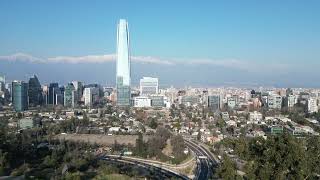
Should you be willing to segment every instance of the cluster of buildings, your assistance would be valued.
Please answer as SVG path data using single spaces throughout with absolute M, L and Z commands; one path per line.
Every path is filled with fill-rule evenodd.
M 62 105 L 66 107 L 75 107 L 79 105 L 90 107 L 101 100 L 101 98 L 105 97 L 119 107 L 135 107 L 139 108 L 160 107 L 171 107 L 172 104 L 182 104 L 186 106 L 205 106 L 213 112 L 233 110 L 247 110 L 251 111 L 266 108 L 276 110 L 281 110 L 285 107 L 288 111 L 298 105 L 309 113 L 319 112 L 319 92 L 309 92 L 298 89 L 293 90 L 289 89 L 268 89 L 259 91 L 237 88 L 193 88 L 177 89 L 173 88 L 159 89 L 159 79 L 152 77 L 144 77 L 140 80 L 140 84 L 139 88 L 132 88 L 131 83 L 131 67 L 129 45 L 130 40 L 128 24 L 126 20 L 120 19 L 117 29 L 117 56 L 116 79 L 116 87 L 114 91 L 112 88 L 105 88 L 98 84 L 93 84 L 85 85 L 78 81 L 71 82 L 64 86 L 61 86 L 57 83 L 51 83 L 42 87 L 36 75 L 31 77 L 28 82 L 20 81 L 13 81 L 9 84 L 6 84 L 4 76 L 0 76 L 0 98 L 2 98 L 2 102 L 11 101 L 13 106 L 16 111 L 23 111 L 28 109 L 28 107 L 35 107 L 43 105 Z
M 254 111 L 263 108 L 267 110 L 284 110 L 289 111 L 295 108 L 299 108 L 308 113 L 315 113 L 319 111 L 320 99 L 320 89 L 303 89 L 299 88 L 295 89 L 274 88 L 270 89 L 261 89 L 261 91 L 257 91 L 246 88 L 189 88 L 181 89 L 169 88 L 161 91 L 170 100 L 169 102 L 177 104 L 182 104 L 186 106 L 202 106 L 206 107 L 213 112 L 226 111 Z
M 61 105 L 69 108 L 73 108 L 78 106 L 83 105 L 90 107 L 101 98 L 105 95 L 102 87 L 98 84 L 91 84 L 85 85 L 81 82 L 77 81 L 73 81 L 64 86 L 61 86 L 57 83 L 51 83 L 48 85 L 41 85 L 38 77 L 35 75 L 30 78 L 28 82 L 15 80 L 10 83 L 6 83 L 4 78 L 1 75 L 1 93 L 2 105 L 11 104 L 14 110 L 18 112 L 25 111 L 30 108 L 49 105 Z
M 116 92 L 113 92 L 113 88 L 104 88 L 98 84 L 93 84 L 85 85 L 78 81 L 73 81 L 64 86 L 59 86 L 59 83 L 51 83 L 48 85 L 41 86 L 37 76 L 31 77 L 28 82 L 22 81 L 14 81 L 6 88 L 5 77 L 0 76 L 0 96 L 3 100 L 0 104 L 5 104 L 12 101 L 12 105 L 15 111 L 19 112 L 27 110 L 30 107 L 36 107 L 44 105 L 61 105 L 72 108 L 82 105 L 89 107 L 91 107 L 100 100 L 105 97 L 115 102 L 117 106 L 152 107 L 150 106 L 159 107 L 163 107 L 166 105 L 164 96 L 159 95 L 159 84 L 157 78 L 145 77 L 140 81 L 140 93 L 132 93 L 131 84 L 131 70 L 129 46 L 129 37 L 128 24 L 126 20 L 121 19 L 118 25 L 117 36 L 117 63 L 116 86 Z

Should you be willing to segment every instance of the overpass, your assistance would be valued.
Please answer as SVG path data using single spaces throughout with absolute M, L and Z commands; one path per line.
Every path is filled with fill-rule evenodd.
M 150 170 L 150 169 L 155 170 L 162 173 L 168 177 L 174 177 L 180 179 L 201 179 L 199 180 L 213 178 L 212 176 L 216 167 L 220 164 L 219 159 L 214 156 L 210 151 L 210 150 L 203 145 L 193 141 L 184 137 L 185 142 L 187 147 L 192 151 L 195 157 L 182 164 L 176 165 L 161 162 L 157 161 L 133 157 L 116 155 L 104 155 L 101 157 L 103 160 L 114 161 L 133 165 L 137 165 L 142 168 Z M 194 164 L 195 159 L 197 163 L 196 172 L 194 177 L 189 177 L 182 173 L 181 174 L 181 170 L 190 166 Z
M 190 178 L 182 174 L 172 170 L 169 168 L 155 163 L 147 162 L 144 160 L 143 160 L 136 158 L 132 158 L 123 156 L 113 155 L 105 155 L 101 157 L 102 160 L 118 162 L 132 165 L 141 167 L 142 168 L 149 170 L 156 171 L 161 173 L 168 178 L 172 178 L 172 177 L 184 180 L 189 180 Z

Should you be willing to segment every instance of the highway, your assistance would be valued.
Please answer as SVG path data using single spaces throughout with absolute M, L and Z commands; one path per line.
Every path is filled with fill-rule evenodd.
M 163 177 L 158 179 L 163 179 L 164 176 L 167 179 L 176 178 L 184 180 L 189 180 L 189 178 L 183 175 L 177 173 L 169 169 L 148 163 L 143 162 L 134 160 L 125 159 L 120 156 L 119 157 L 104 155 L 106 156 L 101 157 L 102 160 L 117 162 L 123 163 L 131 165 L 138 166 L 147 170 L 157 171 L 159 175 L 160 173 L 161 175 Z
M 199 180 L 214 179 L 213 175 L 215 169 L 219 163 L 219 160 L 206 148 L 202 145 L 196 142 L 191 140 L 190 138 L 184 137 L 185 145 L 196 155 L 197 163 L 197 170 L 194 179 Z M 108 156 L 109 155 L 105 155 L 100 158 L 108 161 L 118 162 L 136 166 L 138 166 L 147 170 L 157 172 L 157 174 L 161 174 L 159 179 L 164 179 L 176 178 L 185 180 L 190 179 L 186 176 L 178 173 L 174 171 L 169 167 L 164 167 L 162 163 L 156 162 L 156 163 L 152 161 L 144 160 L 143 161 L 136 158 L 129 158 L 121 156 L 112 155 Z
M 145 163 L 155 165 L 153 166 L 158 166 L 163 167 L 169 169 L 184 169 L 191 165 L 192 165 L 192 163 L 195 159 L 196 157 L 194 156 L 189 160 L 188 161 L 183 163 L 184 164 L 177 164 L 177 165 L 165 163 L 163 162 L 141 158 L 129 156 L 113 155 L 105 155 L 110 158 L 116 157 L 114 158 L 120 158 L 126 160 L 130 160 L 137 161 Z
M 196 154 L 197 158 L 198 167 L 197 168 L 197 172 L 195 176 L 195 179 L 203 180 L 206 179 L 210 179 L 214 178 L 212 176 L 214 172 L 212 170 L 216 167 L 218 163 L 211 153 L 205 148 L 203 146 L 196 143 L 191 140 L 184 138 L 186 144 L 188 148 Z

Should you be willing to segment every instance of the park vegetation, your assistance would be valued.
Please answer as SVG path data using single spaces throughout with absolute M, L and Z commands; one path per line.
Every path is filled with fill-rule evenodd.
M 297 138 L 287 133 L 283 133 L 282 135 L 270 136 L 266 139 L 259 137 L 249 139 L 243 138 L 245 137 L 230 139 L 225 139 L 222 143 L 225 147 L 233 149 L 237 158 L 233 158 L 234 156 L 226 153 L 222 159 L 222 163 L 218 170 L 218 175 L 224 179 L 261 179 L 319 179 L 320 175 L 320 136 L 311 136 L 303 138 Z M 242 177 L 237 172 L 236 159 L 238 158 L 245 162 L 244 168 L 242 170 L 246 174 Z
M 134 154 L 137 156 L 145 158 L 151 158 L 165 162 L 170 162 L 176 164 L 178 164 L 187 158 L 187 156 L 184 152 L 185 146 L 182 136 L 178 135 L 173 135 L 166 129 L 162 127 L 158 127 L 154 135 L 149 138 L 146 142 L 143 139 L 143 138 L 142 134 L 139 134 L 134 150 Z M 172 146 L 172 157 L 170 157 L 166 155 L 161 151 L 166 147 L 169 138 Z

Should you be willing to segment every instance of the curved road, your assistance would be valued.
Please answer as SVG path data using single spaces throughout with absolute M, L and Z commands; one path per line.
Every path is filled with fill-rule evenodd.
M 120 157 L 108 156 L 106 155 L 100 158 L 103 160 L 110 161 L 112 161 L 129 164 L 133 165 L 137 165 L 147 170 L 153 169 L 151 170 L 157 171 L 165 176 L 165 177 L 170 178 L 174 177 L 179 179 L 188 180 L 189 180 L 189 178 L 183 175 L 177 173 L 169 169 L 163 168 L 157 166 L 142 162 L 133 160 L 123 159 L 122 159 L 120 155 Z
M 218 163 L 212 155 L 207 149 L 203 147 L 203 146 L 191 141 L 191 140 L 184 139 L 187 146 L 196 154 L 198 161 L 198 170 L 195 179 L 201 179 L 199 180 L 212 178 L 214 168 L 216 167 Z

